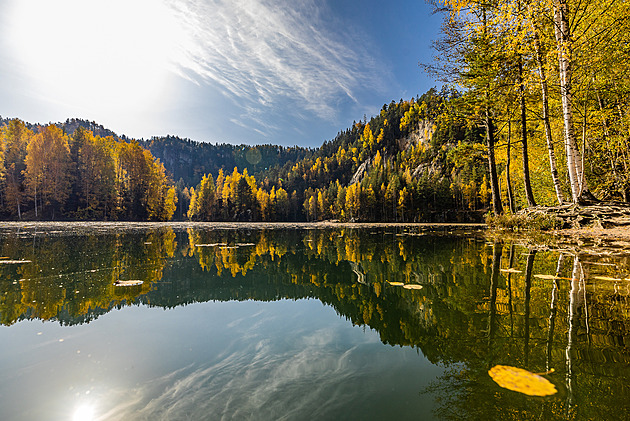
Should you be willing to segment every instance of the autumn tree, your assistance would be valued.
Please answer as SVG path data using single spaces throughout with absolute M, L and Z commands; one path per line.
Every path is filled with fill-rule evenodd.
M 201 181 L 197 188 L 192 191 L 190 206 L 188 212 L 188 218 L 192 220 L 211 221 L 214 219 L 216 211 L 216 195 L 214 180 L 211 173 L 203 176 Z
M 70 154 L 68 142 L 68 138 L 61 129 L 53 125 L 48 125 L 32 137 L 27 147 L 25 180 L 29 194 L 33 200 L 36 218 L 44 214 L 47 210 L 49 215 L 53 219 L 63 211 L 63 207 L 69 195 L 71 181 L 69 176 Z
M 27 128 L 23 121 L 18 119 L 14 119 L 9 121 L 8 125 L 0 129 L 1 142 L 4 150 L 4 195 L 3 199 L 4 205 L 10 214 L 22 219 L 22 206 L 25 186 L 24 185 L 24 174 L 26 167 L 25 160 L 28 143 L 33 135 L 32 131 Z

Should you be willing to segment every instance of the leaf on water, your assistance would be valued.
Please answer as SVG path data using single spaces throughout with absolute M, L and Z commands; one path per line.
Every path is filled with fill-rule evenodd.
M 501 387 L 531 396 L 548 396 L 557 393 L 555 385 L 541 376 L 520 368 L 501 365 L 497 365 L 490 369 L 488 373 L 495 382 Z
M 403 286 L 406 289 L 410 289 L 419 290 L 423 288 L 423 286 L 422 285 L 414 284 L 407 284 Z
M 522 271 L 514 268 L 509 268 L 507 269 L 500 269 L 501 272 L 512 273 L 522 273 Z
M 113 284 L 116 286 L 133 286 L 142 285 L 144 281 L 140 280 L 118 280 Z
M 388 281 L 386 282 L 393 286 L 404 286 L 404 283 L 400 282 L 392 282 Z
M 609 281 L 613 281 L 618 282 L 624 280 L 620 278 L 607 277 L 605 276 L 594 276 L 593 278 L 598 280 Z
M 31 263 L 31 261 L 29 260 L 0 260 L 0 264 L 16 264 Z

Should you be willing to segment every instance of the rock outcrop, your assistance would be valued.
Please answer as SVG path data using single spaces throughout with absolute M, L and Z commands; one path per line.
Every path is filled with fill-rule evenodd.
M 538 206 L 522 210 L 518 213 L 531 217 L 550 216 L 558 218 L 563 221 L 563 228 L 583 228 L 587 227 L 600 228 L 630 227 L 630 203 L 618 202 L 601 202 L 596 204 L 584 205 L 579 205 L 571 204 L 549 207 Z

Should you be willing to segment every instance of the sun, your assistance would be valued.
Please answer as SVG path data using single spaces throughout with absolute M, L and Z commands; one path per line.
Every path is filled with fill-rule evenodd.
M 137 112 L 155 106 L 161 101 L 169 100 L 165 96 L 168 90 L 166 84 L 175 67 L 186 36 L 182 26 L 167 3 L 161 0 L 56 0 L 14 0 L 10 12 L 8 38 L 13 48 L 13 56 L 22 73 L 29 79 L 33 93 L 57 102 L 61 105 L 87 110 L 93 115 L 114 110 L 122 112 Z
M 72 420 L 75 421 L 92 421 L 95 419 L 94 412 L 94 408 L 88 405 L 82 405 L 77 408 L 74 413 Z

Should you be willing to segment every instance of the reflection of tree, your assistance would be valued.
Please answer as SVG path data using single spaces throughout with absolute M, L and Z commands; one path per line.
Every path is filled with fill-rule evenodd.
M 166 259 L 172 257 L 176 248 L 175 235 L 171 228 L 140 235 L 119 234 L 114 235 L 54 236 L 43 233 L 7 238 L 2 247 L 2 254 L 31 262 L 19 265 L 0 265 L 0 283 L 3 293 L 0 303 L 0 310 L 3 324 L 9 325 L 22 318 L 55 319 L 61 314 L 80 321 L 89 320 L 88 313 L 97 309 L 108 309 L 125 302 L 130 303 L 140 294 L 147 293 L 151 288 L 153 283 L 161 278 Z M 119 279 L 138 279 L 144 282 L 142 286 L 128 288 L 114 287 L 114 282 Z

